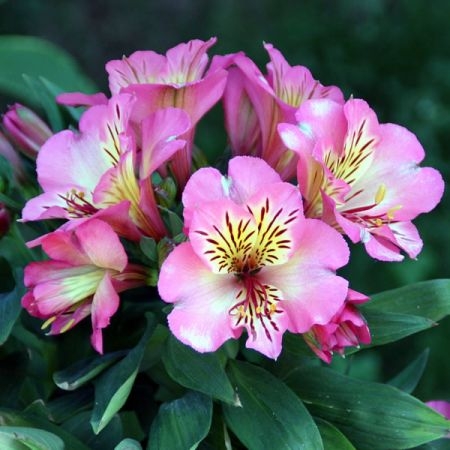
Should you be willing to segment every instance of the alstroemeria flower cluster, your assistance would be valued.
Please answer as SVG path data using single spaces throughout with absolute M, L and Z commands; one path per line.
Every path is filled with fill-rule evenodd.
M 328 363 L 335 352 L 343 354 L 346 347 L 370 343 L 370 330 L 357 306 L 368 298 L 349 288 L 349 282 L 336 273 L 350 258 L 345 236 L 355 243 L 363 242 L 370 257 L 395 262 L 403 258 L 402 251 L 415 259 L 423 246 L 412 219 L 434 208 L 443 194 L 443 180 L 435 169 L 418 167 L 425 154 L 413 133 L 395 124 L 379 124 L 376 115 L 364 100 L 351 99 L 346 102 L 340 88 L 322 85 L 305 66 L 292 66 L 272 44 L 264 44 L 270 59 L 265 76 L 243 52 L 214 57 L 209 64 L 207 53 L 216 40 L 195 40 L 174 47 L 164 55 L 142 50 L 106 64 L 111 94 L 66 93 L 57 98 L 61 104 L 86 106 L 77 130 L 69 129 L 53 134 L 38 151 L 37 174 L 42 193 L 26 203 L 21 220 L 64 219 L 58 230 L 36 238 L 29 246 L 41 245 L 51 260 L 31 263 L 25 270 L 26 293 L 21 303 L 33 315 L 46 320 L 53 334 L 64 332 L 90 314 L 93 328 L 92 342 L 96 351 L 103 352 L 101 333 L 120 306 L 120 292 L 149 283 L 148 271 L 159 271 L 158 292 L 162 301 L 174 305 L 167 318 L 170 330 L 179 340 L 201 352 L 214 351 L 227 341 L 247 333 L 246 345 L 275 360 L 281 353 L 284 332 L 301 334 L 316 355 Z M 225 126 L 232 155 L 225 175 L 212 166 L 193 171 L 193 149 L 197 122 L 222 99 Z M 142 238 L 156 241 L 173 251 L 153 265 L 149 258 L 128 262 L 127 243 L 135 249 Z M 179 234 L 181 227 L 171 220 L 176 214 L 183 223 L 184 237 Z

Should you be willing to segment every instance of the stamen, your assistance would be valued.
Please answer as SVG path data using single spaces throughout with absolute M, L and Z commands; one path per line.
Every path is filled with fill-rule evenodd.
M 386 186 L 384 183 L 380 185 L 376 193 L 375 198 L 375 202 L 377 205 L 382 202 L 385 197 L 387 189 L 386 190 Z

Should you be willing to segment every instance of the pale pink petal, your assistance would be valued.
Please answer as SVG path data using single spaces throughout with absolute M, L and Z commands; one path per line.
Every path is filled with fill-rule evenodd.
M 227 73 L 224 69 L 210 74 L 202 80 L 182 87 L 174 87 L 170 85 L 160 84 L 147 84 L 131 85 L 123 89 L 123 92 L 134 94 L 136 98 L 136 104 L 133 110 L 133 120 L 138 123 L 151 113 L 161 108 L 170 107 L 176 107 L 185 110 L 188 114 L 191 120 L 193 126 L 195 126 L 202 116 L 218 102 L 222 95 L 226 84 Z
M 267 66 L 268 75 L 267 78 L 270 84 L 273 88 L 278 98 L 290 105 L 296 107 L 300 106 L 304 101 L 314 98 L 326 98 L 340 103 L 344 103 L 344 98 L 340 89 L 335 86 L 324 86 L 318 81 L 314 79 L 311 73 L 306 67 L 300 66 L 290 66 L 280 51 L 274 48 L 272 44 L 265 44 L 264 46 L 270 57 L 271 61 Z
M 108 100 L 105 94 L 101 93 L 91 94 L 87 94 L 79 92 L 73 92 L 71 93 L 65 93 L 59 94 L 56 98 L 57 103 L 68 106 L 87 106 L 89 107 L 108 103 Z
M 366 233 L 367 238 L 363 239 L 362 241 L 368 254 L 375 259 L 383 261 L 401 261 L 405 258 L 400 252 L 399 247 L 395 244 L 390 236 L 386 237 L 382 235 L 372 234 L 368 232 Z M 388 231 L 386 234 L 390 234 Z
M 400 249 L 405 251 L 411 258 L 415 258 L 421 251 L 423 244 L 416 228 L 411 222 L 397 222 L 377 228 L 370 229 L 371 237 L 365 244 L 366 249 L 371 256 L 377 259 L 385 261 L 400 261 L 404 258 L 400 253 Z
M 258 118 L 255 112 L 252 104 L 245 90 L 245 80 L 241 71 L 236 68 L 229 68 L 228 79 L 223 98 L 225 121 L 225 126 L 233 155 L 250 155 L 259 156 L 261 153 L 261 131 L 259 125 Z
M 232 328 L 229 310 L 235 300 L 237 289 L 233 275 L 219 275 L 213 274 L 192 249 L 190 243 L 182 243 L 172 251 L 162 265 L 158 285 L 159 294 L 164 301 L 175 304 L 173 311 L 168 315 L 169 326 L 172 332 L 179 340 L 200 352 L 214 351 L 230 338 L 238 338 L 243 329 L 237 330 Z
M 90 260 L 93 265 L 106 269 L 116 270 L 120 272 L 124 269 L 128 261 L 126 253 L 117 235 L 108 224 L 100 220 L 92 219 L 79 226 L 75 232 L 82 250 Z
M 247 156 L 240 156 L 232 158 L 229 162 L 228 171 L 228 175 L 230 182 L 230 189 L 231 197 L 236 203 L 245 204 L 249 198 L 263 190 L 267 189 L 268 185 L 281 182 L 280 175 L 266 163 L 263 159 Z
M 94 349 L 100 353 L 103 353 L 103 348 L 102 329 L 108 326 L 110 322 L 110 318 L 114 315 L 118 308 L 119 304 L 119 297 L 114 288 L 109 275 L 106 273 L 99 283 L 92 300 L 91 313 L 93 332 L 91 338 L 91 342 Z
M 192 175 L 185 186 L 182 196 L 182 201 L 184 208 L 183 212 L 185 233 L 188 234 L 194 211 L 199 207 L 203 207 L 205 203 L 223 199 L 229 197 L 229 186 L 231 182 L 226 176 L 222 176 L 220 172 L 214 168 L 209 167 L 205 168 L 201 168 Z
M 254 335 L 248 330 L 248 337 L 246 341 L 246 347 L 251 348 L 263 354 L 272 359 L 277 359 L 282 350 L 282 338 L 284 333 L 289 326 L 289 319 L 286 313 L 282 312 L 275 316 L 276 329 L 264 318 L 254 321 L 255 326 Z
M 349 255 L 348 247 L 342 237 L 332 228 L 320 221 L 308 219 L 305 224 L 304 230 L 300 238 L 298 250 L 286 264 L 275 266 L 266 266 L 261 272 L 261 277 L 264 281 L 277 287 L 283 294 L 282 308 L 288 314 L 290 322 L 290 331 L 298 333 L 305 333 L 315 324 L 326 324 L 340 308 L 345 300 L 348 288 L 348 282 L 342 278 L 335 275 L 334 271 L 347 263 Z
M 166 58 L 152 51 L 136 51 L 128 57 L 123 56 L 122 60 L 115 60 L 109 61 L 106 65 L 106 70 L 109 76 L 109 89 L 114 96 L 124 88 L 130 85 L 156 82 L 160 73 L 163 71 L 166 65 Z
M 48 256 L 54 260 L 59 261 L 73 265 L 83 265 L 90 264 L 91 262 L 88 256 L 83 251 L 77 238 L 74 238 L 73 232 L 67 231 L 55 231 L 55 232 L 48 234 L 42 239 L 41 244 L 43 249 Z
M 189 234 L 189 238 L 193 249 L 198 256 L 213 273 L 227 273 L 235 268 L 235 260 L 242 260 L 243 256 L 254 246 L 257 240 L 257 225 L 252 214 L 241 206 L 228 199 L 224 199 L 221 201 L 208 203 L 193 213 Z
M 142 151 L 140 171 L 140 179 L 147 178 L 163 164 L 172 157 L 175 152 L 185 146 L 186 142 L 177 138 L 189 130 L 190 124 L 189 116 L 183 110 L 175 108 L 166 108 L 155 112 L 141 122 L 142 132 Z
M 204 74 L 208 61 L 208 57 L 206 53 L 216 42 L 217 38 L 213 37 L 207 41 L 203 41 L 196 39 L 180 44 L 175 47 L 168 50 L 166 54 L 167 58 L 167 71 L 165 77 L 162 81 L 166 83 L 185 84 L 199 80 Z
M 98 141 L 91 136 L 83 135 L 77 135 L 69 130 L 64 130 L 51 137 L 42 147 L 37 158 L 37 170 L 39 183 L 45 191 L 56 191 L 64 196 L 69 188 L 85 187 L 81 190 L 88 192 L 93 189 L 104 171 L 110 167 L 109 161 L 100 150 L 98 147 Z
M 272 184 L 267 188 L 259 192 L 248 199 L 246 205 L 256 221 L 258 229 L 258 238 L 254 246 L 258 249 L 259 265 L 281 264 L 285 263 L 298 248 L 300 238 L 304 228 L 305 220 L 303 214 L 301 197 L 298 188 L 288 183 L 281 182 Z
M 342 105 L 327 99 L 315 99 L 304 102 L 296 112 L 296 120 L 300 131 L 304 134 L 307 139 L 311 139 L 325 141 L 324 146 L 330 146 L 338 149 L 342 148 L 345 135 L 347 131 L 347 124 Z M 288 147 L 301 154 L 303 148 Z

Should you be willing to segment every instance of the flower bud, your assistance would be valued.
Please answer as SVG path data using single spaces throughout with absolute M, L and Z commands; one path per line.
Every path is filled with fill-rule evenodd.
M 28 108 L 17 103 L 10 107 L 8 111 L 3 117 L 3 125 L 12 140 L 24 154 L 33 159 L 36 159 L 38 151 L 43 144 L 53 133 L 44 121 L 34 112 Z
M 10 226 L 11 220 L 10 214 L 3 203 L 0 203 L 0 238 L 4 236 L 8 231 Z

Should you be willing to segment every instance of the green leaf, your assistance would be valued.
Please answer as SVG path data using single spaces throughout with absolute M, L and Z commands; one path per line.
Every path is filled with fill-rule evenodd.
M 95 88 L 92 82 L 83 75 L 74 59 L 62 49 L 47 41 L 36 37 L 14 35 L 4 36 L 0 37 L 0 91 L 8 94 L 13 97 L 26 101 L 31 98 L 31 91 L 21 76 L 25 74 L 34 77 L 44 77 L 67 91 L 95 92 Z
M 158 450 L 162 449 L 179 450 L 192 450 L 196 449 L 199 443 L 205 438 L 209 431 L 211 425 L 212 415 L 212 402 L 211 398 L 198 392 L 189 392 L 183 397 L 173 401 L 162 404 L 157 415 L 152 424 L 150 431 L 149 442 L 146 450 Z
M 183 344 L 171 335 L 167 340 L 166 345 L 166 352 L 161 356 L 165 367 L 171 378 L 183 386 L 203 393 L 211 396 L 214 398 L 233 404 L 235 400 L 234 391 L 224 369 L 221 364 L 218 352 L 202 354 Z
M 155 263 L 158 261 L 157 246 L 156 242 L 153 238 L 144 236 L 145 237 L 142 237 L 139 243 L 140 248 L 146 257 L 151 261 Z
M 404 369 L 387 383 L 394 386 L 403 391 L 408 393 L 412 393 L 416 387 L 424 371 L 427 364 L 429 353 L 429 349 L 426 349 Z
M 302 367 L 286 379 L 287 384 L 306 402 L 311 413 L 332 423 L 342 431 L 358 450 L 393 449 L 409 448 L 428 442 L 446 435 L 450 428 L 450 422 L 415 398 L 391 386 L 357 380 L 323 367 Z
M 340 430 L 330 423 L 324 420 L 319 418 L 315 418 L 315 421 L 321 435 L 324 447 L 324 450 L 356 450 L 350 441 L 344 436 Z
M 0 345 L 2 345 L 8 338 L 21 310 L 21 299 L 25 292 L 25 288 L 22 281 L 22 271 L 17 271 L 15 278 L 17 281 L 16 286 L 10 293 L 0 293 Z
M 64 449 L 71 450 L 91 450 L 80 441 L 61 427 L 56 425 L 41 417 L 22 412 L 0 409 L 0 423 L 1 425 L 0 430 L 4 430 L 4 426 L 34 428 L 47 431 L 54 435 L 58 436 L 63 441 L 65 445 Z M 10 447 L 0 447 L 2 450 L 4 448 L 9 450 Z M 12 446 L 11 450 L 15 448 Z M 22 447 L 26 449 L 28 447 Z
M 412 315 L 425 317 L 433 321 L 437 321 L 450 314 L 450 279 L 439 279 L 411 284 L 407 286 L 373 295 L 371 301 L 359 307 L 364 314 L 368 311 L 378 311 Z
M 65 369 L 54 373 L 53 375 L 53 379 L 56 385 L 61 389 L 69 391 L 74 390 L 91 380 L 110 366 L 127 353 L 123 351 L 119 351 L 101 356 L 97 356 L 80 361 Z
M 225 419 L 228 426 L 246 447 L 250 450 L 266 450 L 269 445 L 276 445 L 276 450 L 286 450 L 301 449 L 308 450 L 323 449 L 322 441 L 318 429 L 309 413 L 299 398 L 281 381 L 263 369 L 244 362 L 230 362 L 229 373 L 239 398 L 241 405 L 237 406 L 223 405 Z
M 425 317 L 415 315 L 385 312 L 381 312 L 369 310 L 363 313 L 369 327 L 372 337 L 372 341 L 370 345 L 364 347 L 371 347 L 396 341 L 415 333 L 422 331 L 436 325 L 435 321 Z M 352 353 L 351 349 L 348 353 Z
M 83 411 L 74 416 L 62 424 L 62 427 L 88 446 L 90 449 L 113 449 L 124 437 L 122 424 L 120 416 L 118 414 L 114 415 L 105 428 L 99 434 L 94 434 L 93 430 L 89 422 L 90 411 Z
M 131 350 L 122 360 L 100 376 L 95 383 L 95 405 L 92 413 L 91 422 L 94 432 L 97 434 L 105 427 L 125 403 L 129 395 L 138 372 L 139 368 L 147 343 L 156 324 L 153 315 L 147 315 L 147 326 L 142 337 L 136 347 Z
M 3 443 L 2 448 L 6 449 L 23 448 L 34 450 L 65 450 L 64 442 L 57 436 L 47 431 L 25 427 L 18 427 L 2 426 L 0 429 L 0 444 Z M 25 447 L 19 447 L 21 446 L 13 447 L 17 443 L 21 443 Z M 3 445 L 7 442 L 8 446 Z
M 142 447 L 139 442 L 133 439 L 127 438 L 120 442 L 114 449 L 115 450 L 142 450 Z

